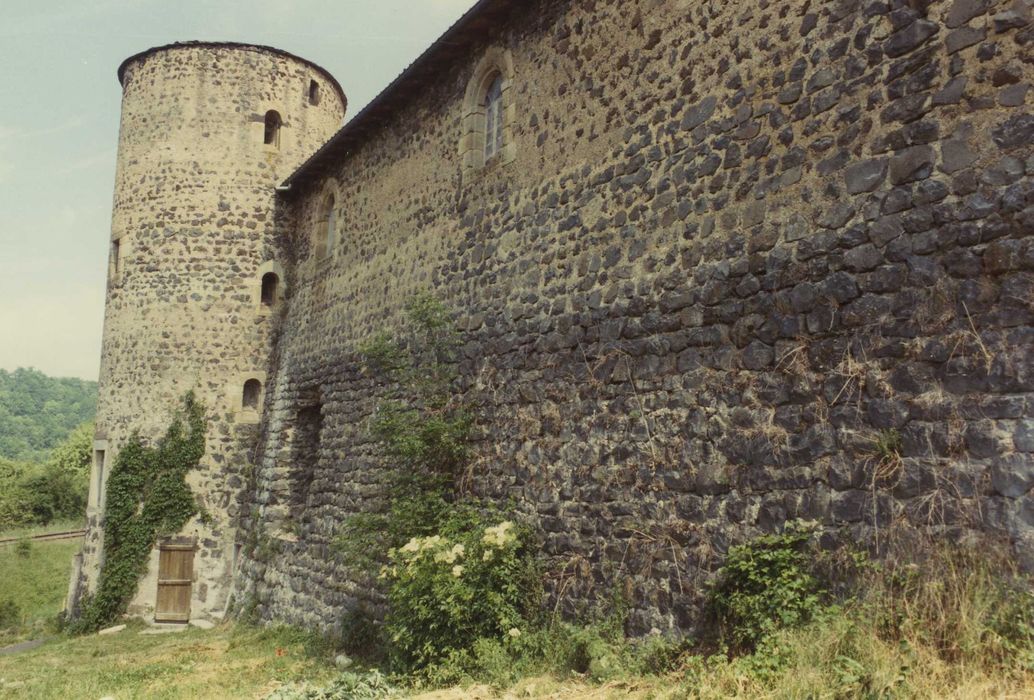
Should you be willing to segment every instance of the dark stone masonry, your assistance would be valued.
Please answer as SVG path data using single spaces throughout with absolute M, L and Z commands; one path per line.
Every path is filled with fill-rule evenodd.
M 477 494 L 515 506 L 544 533 L 551 591 L 567 612 L 630 583 L 635 630 L 693 628 L 706 581 L 729 546 L 798 518 L 818 520 L 827 540 L 874 544 L 891 528 L 917 528 L 952 542 L 988 533 L 1009 538 L 1023 567 L 1034 568 L 1034 124 L 1029 88 L 1034 71 L 1032 2 L 978 0 L 689 2 L 682 0 L 574 0 L 565 2 L 499 3 L 483 30 L 438 50 L 434 71 L 390 109 L 354 122 L 314 159 L 296 173 L 280 203 L 286 225 L 280 248 L 292 292 L 278 326 L 253 492 L 246 493 L 242 537 L 278 539 L 276 556 L 245 558 L 241 584 L 266 617 L 330 627 L 359 605 L 378 603 L 370 585 L 338 564 L 330 546 L 344 518 L 376 505 L 383 471 L 365 428 L 379 388 L 360 372 L 356 348 L 374 330 L 394 327 L 407 296 L 430 288 L 458 311 L 464 339 L 461 388 L 481 411 L 474 479 Z M 463 168 L 464 92 L 482 55 L 494 48 L 509 52 L 508 124 L 512 162 Z M 322 408 L 322 441 L 302 510 L 291 518 L 291 439 L 301 412 L 317 402 Z M 339 237 L 329 254 L 316 254 L 328 195 L 338 204 Z
M 322 69 L 269 48 L 210 44 L 156 49 L 128 61 L 123 132 L 100 418 L 113 452 L 142 415 L 157 426 L 176 397 L 195 386 L 212 410 L 211 455 L 195 484 L 216 525 L 192 524 L 201 552 L 194 607 L 218 618 L 232 601 L 266 619 L 332 629 L 354 610 L 381 610 L 374 582 L 344 566 L 332 547 L 347 517 L 383 506 L 386 467 L 368 433 L 368 421 L 385 389 L 361 369 L 357 349 L 377 331 L 397 329 L 406 299 L 429 290 L 454 310 L 463 341 L 458 390 L 479 409 L 470 485 L 476 495 L 512 506 L 542 532 L 549 594 L 570 615 L 620 590 L 629 595 L 631 632 L 693 630 L 707 584 L 729 547 L 797 518 L 818 521 L 826 545 L 848 542 L 876 549 L 892 534 L 919 533 L 949 542 L 1007 539 L 1022 567 L 1034 566 L 1034 0 L 483 0 L 383 93 L 320 148 L 344 115 L 345 97 Z M 179 151 L 146 129 L 195 114 L 177 133 Z M 91 570 L 99 559 L 100 525 L 91 528 Z M 271 70 L 278 76 L 268 94 L 254 80 Z M 176 71 L 176 93 L 161 71 Z M 218 101 L 232 83 L 232 106 Z M 140 606 L 155 598 L 145 585 Z

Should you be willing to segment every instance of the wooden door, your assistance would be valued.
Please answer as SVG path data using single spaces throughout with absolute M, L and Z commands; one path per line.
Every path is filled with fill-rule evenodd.
M 163 544 L 160 548 L 160 552 L 155 622 L 189 622 L 193 575 L 193 565 L 195 548 L 194 544 Z

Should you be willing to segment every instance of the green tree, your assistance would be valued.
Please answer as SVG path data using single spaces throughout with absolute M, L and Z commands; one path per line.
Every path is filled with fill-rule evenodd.
M 94 432 L 94 425 L 91 421 L 80 425 L 61 443 L 52 451 L 48 463 L 63 471 L 73 474 L 89 475 L 91 469 Z
M 33 369 L 18 369 L 13 372 L 0 370 L 0 457 L 18 461 L 45 461 L 50 451 L 65 439 L 75 427 L 93 419 L 96 408 L 97 383 L 71 378 L 53 378 Z
M 46 525 L 56 520 L 82 518 L 85 514 L 92 451 L 93 427 L 92 423 L 83 423 L 55 448 L 45 464 L 0 459 L 0 528 L 34 525 Z

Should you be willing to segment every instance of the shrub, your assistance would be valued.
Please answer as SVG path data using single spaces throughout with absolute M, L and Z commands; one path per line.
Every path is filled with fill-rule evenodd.
M 526 614 L 538 601 L 528 601 L 535 573 L 528 543 L 529 537 L 509 520 L 491 526 L 480 526 L 462 532 L 414 538 L 400 548 L 389 551 L 389 561 L 380 575 L 390 582 L 387 631 L 393 668 L 404 671 L 425 668 L 460 653 L 469 652 L 480 639 L 501 639 L 521 636 Z
M 80 425 L 73 430 L 66 439 L 56 446 L 51 453 L 47 462 L 58 467 L 63 471 L 88 477 L 91 469 L 93 450 L 94 425 L 91 421 Z
M 44 465 L 5 463 L 0 474 L 0 529 L 38 525 L 46 525 L 56 520 L 82 518 L 85 514 L 88 485 L 88 473 L 67 470 L 55 463 Z
M 383 629 L 374 611 L 363 603 L 345 613 L 342 620 L 340 637 L 337 641 L 341 649 L 351 656 L 376 666 L 386 660 L 387 650 L 384 638 Z
M 781 534 L 761 536 L 745 544 L 732 547 L 709 595 L 709 606 L 718 624 L 721 636 L 737 650 L 752 650 L 763 639 L 782 627 L 795 626 L 808 621 L 821 609 L 821 586 L 812 572 L 809 545 L 813 528 L 800 522 L 791 522 Z

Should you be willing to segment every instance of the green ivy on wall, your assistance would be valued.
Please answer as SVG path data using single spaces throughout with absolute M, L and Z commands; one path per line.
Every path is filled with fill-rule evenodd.
M 185 480 L 187 473 L 196 469 L 205 450 L 206 421 L 204 408 L 190 392 L 184 397 L 183 403 L 163 438 L 153 447 L 146 446 L 138 435 L 133 435 L 119 453 L 107 485 L 104 527 L 104 559 L 96 592 L 83 600 L 78 618 L 71 623 L 71 631 L 78 633 L 88 633 L 112 623 L 125 612 L 137 589 L 140 578 L 145 573 L 149 556 L 160 537 L 176 534 L 199 512 L 196 500 Z

